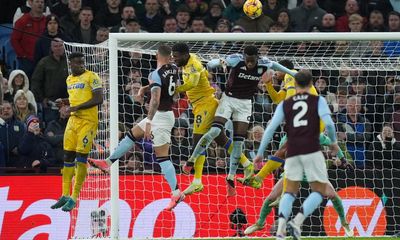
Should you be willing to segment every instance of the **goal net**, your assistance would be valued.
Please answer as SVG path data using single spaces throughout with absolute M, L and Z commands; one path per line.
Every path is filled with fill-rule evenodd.
M 110 34 L 109 42 L 98 45 L 90 45 L 69 43 L 65 44 L 67 55 L 74 51 L 84 52 L 87 68 L 98 73 L 104 82 L 105 100 L 99 111 L 100 120 L 99 131 L 90 158 L 105 159 L 127 131 L 147 115 L 149 95 L 142 99 L 136 96 L 138 89 L 148 83 L 147 75 L 156 67 L 155 53 L 160 43 L 173 44 L 179 40 L 188 43 L 191 53 L 197 54 L 204 63 L 214 58 L 222 58 L 235 53 L 242 53 L 245 45 L 258 46 L 260 55 L 278 61 L 286 59 L 292 61 L 295 69 L 309 69 L 313 73 L 316 88 L 328 101 L 337 125 L 339 142 L 354 170 L 337 167 L 337 159 L 324 148 L 331 182 L 342 199 L 346 219 L 357 236 L 378 236 L 395 234 L 399 231 L 400 181 L 400 146 L 400 76 L 399 72 L 400 34 L 394 33 L 326 34 L 318 33 L 296 34 Z M 238 196 L 227 198 L 225 180 L 230 159 L 223 147 L 212 145 L 208 151 L 203 173 L 204 191 L 188 196 L 171 212 L 162 211 L 170 199 L 169 187 L 161 174 L 149 142 L 142 141 L 137 143 L 111 171 L 111 176 L 91 169 L 76 208 L 72 214 L 70 238 L 112 237 L 129 238 L 156 238 L 225 237 L 242 236 L 245 228 L 256 222 L 264 200 L 271 191 L 279 175 L 269 176 L 263 183 L 263 188 L 256 190 L 236 183 Z M 172 134 L 172 160 L 176 169 L 180 189 L 185 189 L 191 182 L 193 177 L 181 174 L 180 165 L 189 158 L 192 147 L 192 126 L 194 121 L 190 105 L 182 93 L 174 104 L 175 124 Z M 244 152 L 250 160 L 256 153 L 262 134 L 276 107 L 263 86 L 259 84 L 259 89 L 253 100 L 253 113 Z M 344 231 L 331 201 L 326 199 L 317 210 L 304 223 L 303 236 L 344 236 Z M 223 69 L 209 69 L 209 78 L 218 98 L 225 89 L 228 72 Z M 275 234 L 276 211 L 272 211 L 267 217 L 265 229 L 251 236 L 266 237 Z M 300 200 L 295 202 L 293 213 L 298 213 L 300 205 L 309 194 L 308 185 L 303 184 L 299 194 Z M 265 155 L 274 153 L 284 132 L 278 130 Z M 274 78 L 275 89 L 280 90 L 281 82 Z M 226 132 L 231 134 L 231 127 L 228 123 Z M 239 168 L 238 177 L 244 173 Z

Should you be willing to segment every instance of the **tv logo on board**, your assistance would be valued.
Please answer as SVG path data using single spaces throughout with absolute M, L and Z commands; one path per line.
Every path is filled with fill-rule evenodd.
M 366 188 L 354 186 L 337 191 L 342 200 L 345 215 L 351 229 L 354 229 L 355 235 L 362 236 L 377 236 L 385 234 L 387 222 L 386 221 L 386 211 L 380 197 L 378 196 L 372 191 Z M 333 203 L 329 200 L 324 211 L 324 217 L 323 219 L 325 231 L 328 236 L 344 236 L 344 231 L 340 222 L 340 219 L 333 206 Z

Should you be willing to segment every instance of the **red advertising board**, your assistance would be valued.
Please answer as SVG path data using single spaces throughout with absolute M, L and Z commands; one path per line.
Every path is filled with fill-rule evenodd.
M 248 187 L 237 186 L 238 196 L 228 198 L 226 194 L 225 175 L 203 175 L 203 182 L 205 186 L 203 192 L 189 196 L 171 212 L 163 211 L 170 198 L 170 193 L 168 185 L 160 175 L 132 175 L 130 176 L 120 177 L 120 237 L 150 238 L 159 237 L 227 237 L 235 235 L 236 231 L 232 227 L 229 220 L 229 215 L 237 208 L 241 208 L 246 215 L 247 221 L 251 224 L 255 222 L 264 199 L 269 193 L 273 184 L 272 179 L 265 180 L 263 189 L 255 190 Z M 53 210 L 49 208 L 61 194 L 61 176 L 2 176 L 0 180 L 0 239 L 12 240 L 17 239 L 27 240 L 54 239 L 65 239 L 73 237 L 87 238 L 92 236 L 91 218 L 90 216 L 92 211 L 100 208 L 110 212 L 110 201 L 100 200 L 83 193 L 78 206 L 72 213 L 66 213 L 59 210 Z M 191 180 L 191 176 L 177 176 L 181 189 L 187 188 Z M 105 198 L 108 193 L 108 183 L 99 183 L 99 190 L 97 194 L 104 192 Z M 274 221 L 271 213 L 267 220 L 269 226 Z M 270 235 L 267 229 L 258 236 Z M 91 187 L 96 186 L 91 178 Z

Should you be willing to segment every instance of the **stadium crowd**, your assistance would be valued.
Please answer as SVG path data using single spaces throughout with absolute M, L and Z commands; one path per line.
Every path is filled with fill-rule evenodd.
M 55 104 L 55 99 L 67 97 L 66 79 L 69 71 L 62 41 L 95 44 L 107 41 L 109 32 L 166 32 L 206 32 L 308 32 L 400 32 L 400 0 L 264 0 L 263 13 L 259 18 L 251 19 L 242 13 L 243 0 L 101 0 L 42 0 L 12 1 L 4 0 L 0 12 L 0 24 L 12 23 L 13 29 L 8 38 L 18 61 L 14 66 L 6 65 L 4 52 L 0 58 L 2 65 L 0 79 L 2 86 L 0 130 L 0 171 L 8 173 L 21 171 L 46 172 L 49 167 L 62 167 L 63 134 L 68 117 L 64 107 L 58 108 Z M 395 71 L 361 70 L 344 66 L 341 70 L 311 69 L 315 80 L 315 86 L 320 94 L 327 98 L 337 124 L 338 137 L 347 157 L 356 168 L 400 169 L 400 73 Z M 400 44 L 396 41 L 349 42 L 337 41 L 329 44 L 316 42 L 290 44 L 277 42 L 260 47 L 260 53 L 272 56 L 337 57 L 351 57 L 355 59 L 381 59 L 389 62 L 400 55 Z M 150 69 L 155 67 L 155 57 L 133 52 L 122 56 L 120 71 L 120 127 L 121 133 L 129 129 L 146 115 L 148 107 L 147 99 L 137 97 L 138 88 L 148 83 L 146 78 Z M 172 135 L 172 158 L 177 170 L 188 159 L 192 147 L 190 126 L 194 122 L 186 96 L 182 95 L 175 104 L 176 123 Z M 249 160 L 253 158 L 258 148 L 263 133 L 275 106 L 267 93 L 264 84 L 259 84 L 259 93 L 254 97 L 253 106 L 254 112 L 245 145 L 245 153 Z M 150 171 L 159 171 L 149 142 L 142 142 L 128 155 L 123 166 L 135 172 Z M 226 171 L 228 157 L 224 149 L 213 143 L 207 152 L 207 171 Z M 225 88 L 226 75 L 219 70 L 208 75 L 218 97 Z M 275 143 L 270 146 L 267 155 L 276 150 L 281 135 L 278 131 L 275 136 Z M 107 144 L 95 142 L 94 147 L 97 152 Z M 106 100 L 102 106 L 102 114 L 107 114 L 108 105 Z M 274 87 L 279 90 L 281 82 L 275 78 Z M 335 167 L 336 161 L 332 159 L 329 166 Z M 0 33 L 8 29 L 1 25 Z M 328 160 L 333 158 L 327 153 Z

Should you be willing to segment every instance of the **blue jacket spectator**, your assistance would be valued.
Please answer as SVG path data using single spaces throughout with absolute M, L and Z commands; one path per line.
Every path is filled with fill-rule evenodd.
M 1 116 L 2 120 L 0 126 L 0 141 L 4 149 L 5 166 L 10 167 L 14 167 L 18 160 L 18 144 L 25 132 L 25 127 L 23 122 L 17 120 L 14 116 L 12 105 L 10 102 L 5 100 L 3 103 L 3 108 Z

